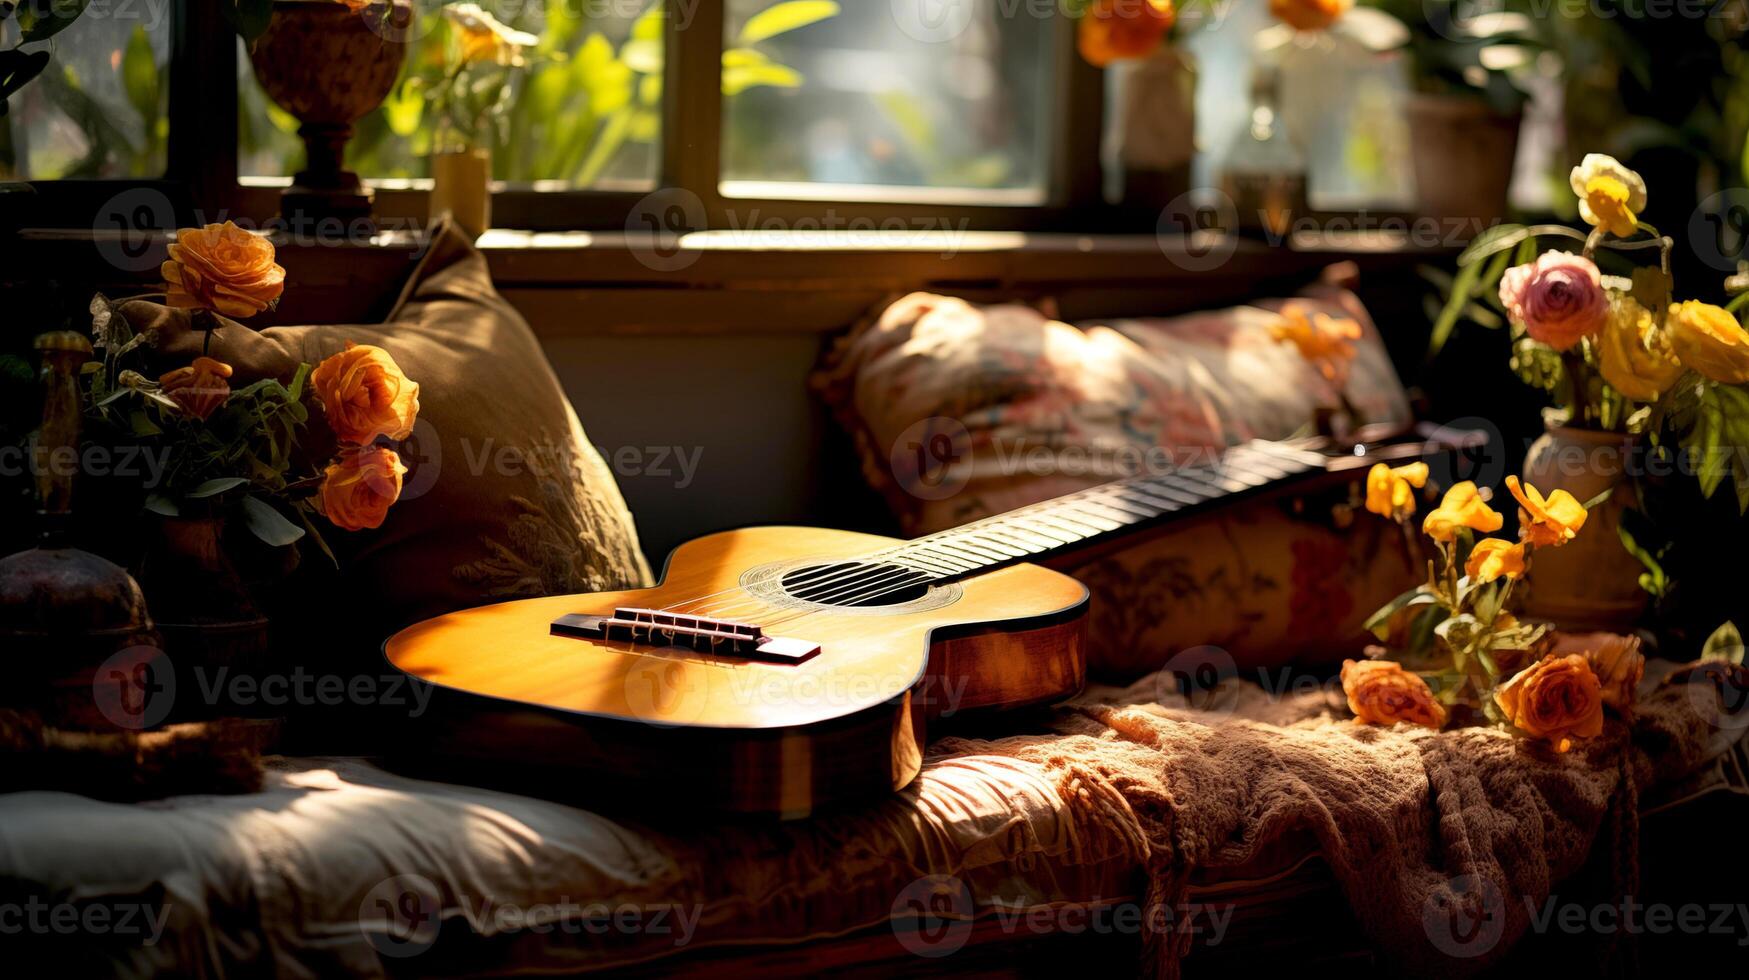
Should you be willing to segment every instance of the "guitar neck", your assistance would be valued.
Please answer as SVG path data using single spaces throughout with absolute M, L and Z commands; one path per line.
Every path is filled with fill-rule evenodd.
M 1192 464 L 1103 484 L 910 541 L 879 556 L 880 561 L 898 564 L 930 580 L 944 581 L 1017 561 L 1032 560 L 1058 550 L 1246 497 L 1310 472 L 1324 472 L 1329 457 L 1283 443 L 1252 441 L 1227 450 L 1214 462 Z

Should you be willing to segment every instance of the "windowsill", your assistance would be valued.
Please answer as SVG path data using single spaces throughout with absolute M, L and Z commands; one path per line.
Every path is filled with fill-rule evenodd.
M 1334 262 L 1353 261 L 1364 285 L 1393 287 L 1418 264 L 1447 258 L 1457 249 L 1396 234 L 1359 232 L 1294 235 L 1285 246 L 1208 232 L 1177 236 L 997 232 L 709 231 L 667 241 L 621 232 L 544 232 L 493 228 L 477 241 L 501 292 L 524 312 L 543 337 L 596 333 L 821 333 L 841 329 L 885 296 L 920 289 L 947 292 L 982 301 L 1053 298 L 1066 318 L 1171 312 L 1236 303 L 1260 296 L 1289 294 Z M 277 322 L 345 322 L 383 311 L 423 249 L 423 232 L 394 231 L 361 241 L 279 239 L 280 260 L 298 290 L 272 319 Z M 8 278 L 16 283 L 65 275 L 66 268 L 108 269 L 105 289 L 154 282 L 167 239 L 161 233 L 129 243 L 118 232 L 71 229 L 22 231 Z

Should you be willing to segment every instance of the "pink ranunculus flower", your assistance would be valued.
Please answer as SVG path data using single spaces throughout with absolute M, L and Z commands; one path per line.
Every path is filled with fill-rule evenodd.
M 1601 329 L 1607 315 L 1608 301 L 1597 266 L 1589 259 L 1577 254 L 1551 250 L 1542 254 L 1534 262 L 1508 269 L 1502 278 L 1499 293 L 1501 301 L 1513 318 L 1522 322 L 1532 338 L 1558 350 L 1565 350 Z

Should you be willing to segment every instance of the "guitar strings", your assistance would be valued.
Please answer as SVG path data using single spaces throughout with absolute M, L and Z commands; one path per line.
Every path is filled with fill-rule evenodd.
M 1020 550 L 1021 554 L 1010 554 L 989 544 L 973 545 L 979 533 L 989 533 L 991 529 L 984 521 L 947 530 L 859 559 L 851 559 L 844 570 L 805 585 L 811 594 L 800 599 L 822 606 L 851 606 L 933 581 L 927 572 L 901 564 L 882 571 L 876 560 L 916 548 L 928 548 L 931 544 L 964 554 L 967 558 L 992 563 L 1016 560 L 1031 552 L 1004 544 L 1007 550 Z M 996 524 L 1011 524 L 1014 518 L 1029 510 L 1064 511 L 1075 516 L 1074 505 L 1085 502 L 1111 509 L 1110 501 L 1099 499 L 1111 493 L 1112 484 L 1101 484 L 997 518 Z M 736 600 L 693 614 L 725 618 L 728 611 L 766 605 L 756 601 Z M 1081 522 L 1068 517 L 1067 523 L 1083 525 L 1087 530 L 1073 533 L 1080 540 L 1104 530 L 1086 520 L 1089 514 L 1081 513 Z M 781 616 L 762 625 L 773 626 L 824 610 L 804 610 L 800 616 Z M 964 549 L 975 546 L 981 552 L 995 552 L 995 559 Z M 747 590 L 743 588 L 723 590 L 720 594 Z M 959 574 L 968 574 L 977 569 L 965 569 Z M 1219 473 L 1219 464 L 1209 469 Z M 820 593 L 826 585 L 834 588 Z
M 1017 518 L 1031 510 L 1066 511 L 1073 516 L 1075 503 L 1086 502 L 1112 510 L 1112 501 L 1097 499 L 1102 495 L 1109 495 L 1117 484 L 1109 483 L 1092 487 L 974 524 L 946 530 L 868 555 L 839 559 L 845 569 L 804 584 L 811 594 L 803 600 L 822 606 L 851 606 L 938 580 L 929 571 L 902 564 L 904 551 L 934 546 L 995 563 L 1018 560 L 1031 553 L 992 535 L 997 526 L 1021 527 L 1028 536 L 1049 542 L 1052 537 L 1014 523 Z M 1253 451 L 1252 467 L 1240 464 L 1252 454 L 1229 453 L 1212 465 L 1191 465 L 1175 468 L 1171 473 L 1211 487 L 1221 487 L 1217 481 L 1199 477 L 1206 471 L 1208 477 L 1225 478 L 1233 468 L 1269 483 L 1304 467 L 1303 457 L 1293 460 L 1299 464 L 1284 473 L 1279 466 L 1286 461 L 1274 453 Z M 740 585 L 674 604 L 663 611 L 704 602 L 712 598 L 738 592 L 748 596 L 686 614 L 724 618 L 727 611 L 771 606 Z M 782 616 L 763 625 L 790 622 L 826 610 L 813 608 L 796 615 Z M 993 560 L 962 549 L 970 547 L 999 556 Z M 1085 524 L 1092 534 L 1076 534 L 1080 540 L 1101 532 L 1095 524 Z M 886 563 L 894 566 L 883 570 L 879 560 L 895 556 L 899 559 Z M 996 543 L 1024 553 L 1020 555 L 1007 555 Z M 1057 525 L 1052 525 L 1061 533 L 1072 533 Z M 956 574 L 970 574 L 977 569 L 966 569 Z M 1078 524 L 1071 515 L 1065 523 Z M 940 578 L 957 577 L 951 573 Z

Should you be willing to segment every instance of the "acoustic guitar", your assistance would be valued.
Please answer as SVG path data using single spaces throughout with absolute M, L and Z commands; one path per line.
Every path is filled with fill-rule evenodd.
M 384 653 L 393 667 L 436 686 L 427 725 L 415 734 L 415 754 L 505 777 L 517 774 L 563 789 L 585 786 L 674 797 L 703 808 L 796 815 L 902 788 L 919 773 L 925 733 L 932 722 L 999 709 L 1051 703 L 1074 695 L 1083 687 L 1088 592 L 1079 581 L 1031 562 L 1249 497 L 1292 491 L 1318 475 L 1353 480 L 1353 468 L 1419 456 L 1432 446 L 1418 440 L 1405 445 L 1327 449 L 1321 443 L 1246 443 L 1208 462 L 1112 482 L 910 541 L 811 527 L 757 527 L 708 535 L 676 548 L 658 585 L 650 589 L 529 599 L 462 610 L 413 625 L 387 640 Z

